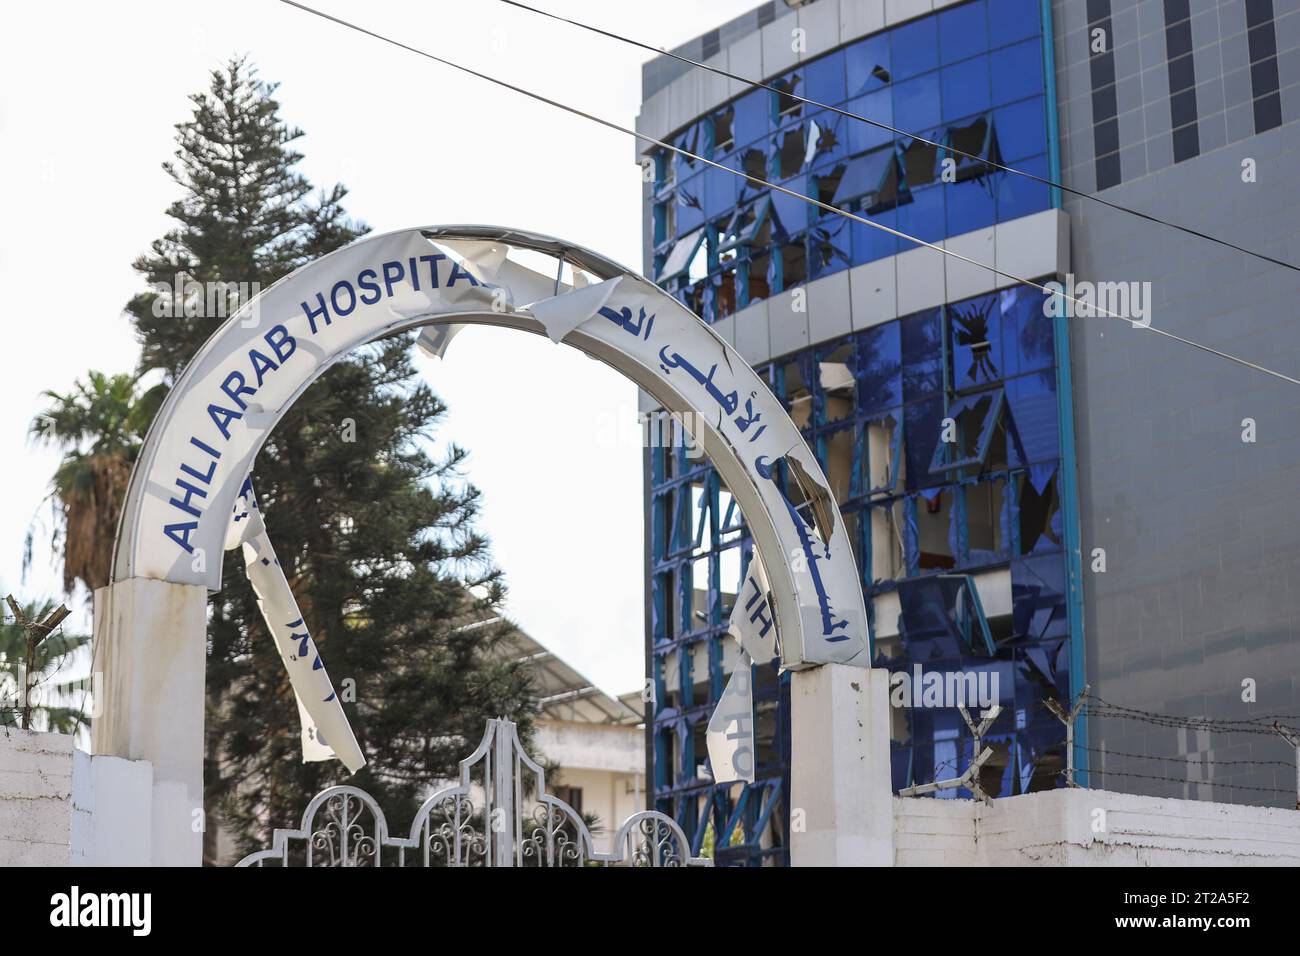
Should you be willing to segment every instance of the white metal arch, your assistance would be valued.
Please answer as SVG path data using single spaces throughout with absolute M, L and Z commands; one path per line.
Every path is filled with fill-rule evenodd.
M 221 551 L 229 519 L 258 451 L 285 411 L 329 365 L 364 343 L 407 329 L 429 326 L 421 342 L 439 351 L 459 327 L 470 324 L 495 325 L 548 335 L 616 368 L 685 422 L 735 497 L 749 525 L 769 583 L 786 667 L 828 662 L 866 663 L 867 621 L 860 583 L 845 526 L 819 465 L 788 415 L 747 363 L 703 321 L 647 280 L 592 251 L 548 237 L 495 227 L 450 226 L 409 229 L 363 239 L 299 269 L 256 297 L 213 334 L 181 376 L 154 422 L 131 479 L 114 554 L 114 582 L 140 577 L 220 589 Z M 779 488 L 771 467 L 783 458 L 796 477 L 807 503 L 798 513 Z M 511 257 L 517 249 L 550 255 L 557 264 L 556 276 L 546 276 Z
M 867 614 L 849 535 L 819 465 L 786 411 L 748 364 L 706 324 L 652 283 L 594 252 L 550 237 L 484 225 L 411 228 L 361 240 L 298 269 L 246 304 L 212 335 L 181 375 L 153 423 L 131 477 L 115 544 L 112 582 L 95 594 L 95 671 L 102 675 L 102 710 L 92 723 L 92 751 L 152 762 L 152 862 L 193 865 L 199 861 L 202 776 L 206 593 L 221 588 L 222 548 L 242 545 L 250 575 L 304 711 L 304 748 L 315 733 L 353 770 L 364 761 L 299 615 L 269 612 L 297 608 L 263 530 L 254 541 L 239 522 L 253 507 L 248 481 L 257 453 L 286 410 L 329 366 L 364 343 L 422 326 L 421 345 L 440 355 L 461 326 L 493 325 L 546 335 L 604 362 L 632 380 L 683 422 L 729 487 L 751 531 L 785 667 L 797 670 L 828 662 L 869 667 Z M 732 742 L 749 722 L 746 668 L 738 668 L 709 727 L 711 738 Z M 753 769 L 732 750 L 720 779 L 746 779 Z M 772 649 L 742 627 L 737 635 L 748 654 Z M 548 255 L 547 275 L 521 260 Z M 783 470 L 797 490 L 789 501 L 778 480 Z M 738 600 L 731 625 L 751 611 Z

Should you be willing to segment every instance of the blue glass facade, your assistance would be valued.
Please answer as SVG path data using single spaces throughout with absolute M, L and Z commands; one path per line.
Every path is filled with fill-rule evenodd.
M 1046 178 L 1049 174 L 1046 97 L 1038 0 L 975 0 L 846 45 L 769 81 L 769 85 Z M 975 161 L 764 89 L 754 89 L 696 121 L 673 137 L 673 145 L 806 196 L 849 210 L 926 241 L 937 241 L 1050 208 L 1049 187 L 1022 177 L 988 171 Z M 655 156 L 656 179 L 651 211 L 655 280 L 710 322 L 803 281 L 905 251 L 912 244 L 773 190 L 757 188 L 729 172 L 662 151 Z M 949 183 L 943 180 L 946 159 L 950 164 Z
M 816 451 L 852 534 L 873 627 L 873 661 L 892 671 L 997 675 L 998 701 L 1005 709 L 984 742 L 995 750 L 981 780 L 987 792 L 1005 795 L 1060 785 L 1065 733 L 1041 701 L 1070 699 L 1071 640 L 1063 505 L 1072 496 L 1061 432 L 1070 408 L 1058 395 L 1059 333 L 1036 288 L 1014 287 L 901 317 L 782 357 L 759 369 Z M 652 785 L 656 807 L 674 816 L 699 847 L 712 838 L 719 863 L 788 862 L 789 681 L 772 666 L 754 667 L 758 763 L 754 785 L 714 785 L 707 775 L 704 731 L 731 662 L 726 622 L 752 548 L 742 517 L 707 462 L 669 439 L 650 451 L 651 668 L 655 686 Z M 1047 177 L 1051 153 L 1038 0 L 975 0 L 845 45 L 769 83 L 995 161 Z M 698 120 L 673 139 L 684 148 L 931 242 L 1051 208 L 1049 188 L 766 90 L 756 89 Z M 711 322 L 794 285 L 907 250 L 912 244 L 697 163 L 660 155 L 650 208 L 656 281 Z M 894 788 L 959 775 L 971 762 L 971 737 L 955 707 L 913 707 L 894 710 L 892 772 Z M 982 609 L 980 591 L 1004 589 L 1005 607 Z

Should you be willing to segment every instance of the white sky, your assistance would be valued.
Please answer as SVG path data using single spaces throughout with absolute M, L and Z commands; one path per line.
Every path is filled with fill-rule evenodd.
M 640 267 L 640 189 L 632 139 L 272 1 L 74 3 L 7 5 L 0 37 L 0 205 L 7 219 L 0 235 L 0 282 L 8 304 L 0 351 L 0 593 L 55 597 L 61 579 L 48 547 L 49 507 L 41 507 L 58 455 L 31 446 L 25 436 L 45 388 L 65 390 L 91 367 L 108 373 L 132 371 L 139 353 L 122 305 L 144 286 L 129 263 L 170 226 L 163 211 L 178 193 L 159 164 L 173 155 L 173 124 L 189 117 L 187 95 L 207 87 L 207 73 L 234 53 L 248 53 L 266 80 L 278 81 L 283 117 L 304 130 L 302 171 L 318 186 L 342 180 L 351 190 L 347 209 L 379 231 L 436 223 L 489 223 L 535 230 L 587 245 L 635 269 Z M 469 478 L 484 492 L 482 523 L 511 587 L 509 611 L 533 636 L 611 693 L 640 688 L 643 670 L 642 500 L 635 389 L 610 369 L 542 339 L 499 330 L 468 329 L 452 344 L 447 361 L 420 364 L 451 411 L 439 435 L 470 448 Z M 329 12 L 631 127 L 640 103 L 640 64 L 650 54 L 489 0 L 424 2 L 321 0 Z M 587 0 L 540 0 L 536 5 L 661 46 L 674 46 L 755 6 L 758 0 L 658 0 L 654 5 Z M 19 580 L 23 539 L 40 507 L 36 552 L 26 584 Z

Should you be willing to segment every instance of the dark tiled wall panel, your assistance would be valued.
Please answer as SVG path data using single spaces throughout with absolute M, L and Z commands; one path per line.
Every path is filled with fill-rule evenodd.
M 1300 433 L 1292 386 L 1112 320 L 1070 320 L 1085 577 L 1085 622 L 1088 680 L 1103 699 L 1168 714 L 1236 720 L 1259 714 L 1300 714 Z M 1253 0 L 1110 0 L 1122 181 L 1105 192 L 1106 199 L 1163 216 L 1292 262 L 1300 262 L 1300 198 L 1292 179 L 1300 159 L 1300 15 L 1295 4 Z M 1300 376 L 1300 341 L 1292 318 L 1300 290 L 1299 274 L 1066 195 L 1071 221 L 1071 267 L 1078 280 L 1150 282 L 1153 325 Z M 1294 806 L 1294 753 L 1283 741 L 1263 734 L 1210 733 L 1111 718 L 1089 726 L 1095 785 L 1117 790 L 1280 806 Z M 1093 64 L 1086 37 L 1093 4 L 1053 0 L 1063 175 L 1067 185 L 1090 191 L 1107 186 L 1096 170 Z M 1177 129 L 1196 129 L 1196 150 L 1176 142 Z M 1096 548 L 1105 549 L 1106 572 L 1087 571 Z M 1257 441 L 1242 442 L 1243 419 L 1254 420 Z M 1243 701 L 1243 681 L 1254 687 L 1255 702 Z M 1175 53 L 1191 62 L 1174 66 Z

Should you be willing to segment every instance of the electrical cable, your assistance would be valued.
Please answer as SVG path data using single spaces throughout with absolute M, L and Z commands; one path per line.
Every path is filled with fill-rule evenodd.
M 755 88 L 768 90 L 786 98 L 875 126 L 879 128 L 978 162 L 992 169 L 1025 177 L 1039 183 L 1103 205 L 1112 209 L 1156 223 L 1294 271 L 1300 271 L 1300 266 L 1244 247 L 1224 239 L 1103 198 L 1038 175 L 978 156 L 952 146 L 936 142 L 918 134 L 904 131 L 880 121 L 781 89 L 767 83 L 740 76 L 720 68 L 592 25 L 531 6 L 518 0 L 500 0 L 502 3 L 652 52 L 660 54 Z
M 281 0 L 281 2 L 321 18 L 546 104 L 597 124 L 740 177 L 754 185 L 783 193 L 825 211 L 882 231 L 1024 285 L 1032 287 L 1084 308 L 1088 312 L 1094 312 L 1129 323 L 1133 327 L 1153 332 L 1186 345 L 1296 385 L 1300 385 L 1299 379 L 1154 326 L 1136 324 L 1124 316 L 1074 297 L 1027 278 L 1016 275 L 882 224 L 726 166 L 689 151 L 500 79 L 438 56 L 294 0 Z

